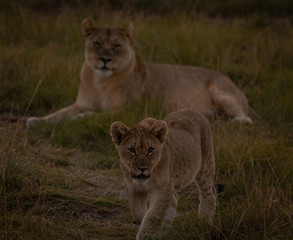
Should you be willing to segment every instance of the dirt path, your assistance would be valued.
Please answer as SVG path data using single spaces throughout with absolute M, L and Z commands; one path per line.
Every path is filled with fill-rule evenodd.
M 132 223 L 130 212 L 124 190 L 121 174 L 118 165 L 112 169 L 90 169 L 81 165 L 82 155 L 80 149 L 67 149 L 55 146 L 46 139 L 31 139 L 24 124 L 18 125 L 18 118 L 6 116 L 0 116 L 0 133 L 2 142 L 0 152 L 2 160 L 1 164 L 5 170 L 6 187 L 4 191 L 4 198 L 0 199 L 1 205 L 6 206 L 5 210 L 6 216 L 5 221 L 6 231 L 0 229 L 0 239 L 17 239 L 17 235 L 24 239 L 87 239 L 110 240 L 124 240 L 135 239 L 137 228 Z M 25 229 L 26 224 L 35 224 L 34 236 Z M 15 216 L 21 217 L 18 221 Z M 15 184 L 16 179 L 20 185 Z

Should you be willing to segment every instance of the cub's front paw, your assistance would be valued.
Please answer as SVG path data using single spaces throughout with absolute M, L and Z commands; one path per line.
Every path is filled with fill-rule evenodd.
M 137 234 L 136 239 L 137 240 L 149 240 L 153 239 L 151 235 Z
M 149 240 L 153 239 L 159 235 L 159 231 L 147 230 L 142 230 L 138 232 L 136 236 L 136 240 Z

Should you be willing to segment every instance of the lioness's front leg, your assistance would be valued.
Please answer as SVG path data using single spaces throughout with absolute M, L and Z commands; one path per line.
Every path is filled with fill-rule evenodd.
M 31 117 L 27 119 L 26 124 L 29 127 L 36 125 L 38 123 L 43 121 L 49 123 L 55 123 L 63 119 L 69 119 L 84 111 L 75 103 L 74 104 L 59 110 L 51 114 L 44 117 Z
M 144 217 L 136 237 L 137 240 L 144 239 L 144 238 L 153 236 L 158 234 L 158 233 L 161 229 L 163 221 L 166 220 L 170 220 L 170 216 L 166 216 L 170 210 L 172 214 L 172 218 L 175 216 L 174 211 L 173 201 L 174 196 L 173 192 L 168 189 L 169 190 L 154 190 L 151 195 L 149 208 Z M 177 205 L 177 200 L 176 202 L 176 207 Z

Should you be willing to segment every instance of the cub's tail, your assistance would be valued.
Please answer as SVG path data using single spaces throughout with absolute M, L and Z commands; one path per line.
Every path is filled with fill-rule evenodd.
M 225 187 L 224 185 L 220 183 L 215 183 L 217 184 L 214 184 L 216 191 L 218 195 L 222 193 L 223 191 L 224 193 Z

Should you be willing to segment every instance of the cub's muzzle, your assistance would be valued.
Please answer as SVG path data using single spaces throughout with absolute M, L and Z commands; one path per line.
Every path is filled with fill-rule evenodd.
M 145 174 L 136 175 L 132 173 L 131 174 L 132 178 L 135 179 L 149 179 L 150 177 L 150 175 L 143 175 Z

